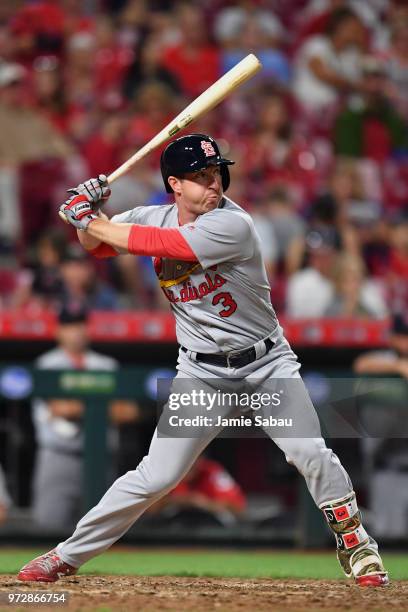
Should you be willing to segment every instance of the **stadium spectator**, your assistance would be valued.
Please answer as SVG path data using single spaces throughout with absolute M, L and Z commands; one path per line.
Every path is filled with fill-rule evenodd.
M 338 246 L 356 255 L 361 255 L 361 248 L 358 231 L 356 226 L 361 219 L 377 220 L 380 211 L 378 203 L 367 199 L 359 165 L 352 159 L 338 157 L 327 181 L 327 189 L 312 204 L 310 212 L 310 225 L 314 227 L 318 226 L 331 227 L 334 231 Z
M 36 246 L 32 264 L 32 267 L 25 270 L 25 274 L 21 274 L 17 285 L 13 295 L 10 301 L 10 306 L 17 308 L 46 308 L 56 305 L 63 289 L 63 282 L 60 267 L 66 247 L 66 242 L 65 237 L 60 230 L 50 230 L 41 236 Z
M 116 286 L 121 294 L 121 304 L 125 308 L 135 308 L 141 310 L 168 310 L 168 302 L 164 296 L 162 291 L 157 286 L 157 282 L 151 259 L 148 257 L 141 257 L 136 260 L 126 255 L 116 259 L 119 260 L 113 264 Z
M 298 18 L 297 23 L 296 47 L 303 43 L 310 36 L 322 34 L 326 31 L 332 13 L 337 10 L 345 7 L 351 10 L 358 16 L 365 27 L 371 39 L 374 38 L 376 42 L 383 37 L 383 20 L 385 12 L 393 0 L 380 0 L 377 2 L 371 2 L 363 3 L 358 0 L 309 0 Z
M 343 252 L 338 255 L 334 264 L 332 274 L 334 285 L 334 294 L 329 304 L 323 314 L 325 317 L 350 318 L 383 318 L 387 315 L 387 311 L 383 297 L 375 284 L 367 280 L 364 263 L 362 259 L 349 253 Z
M 395 104 L 398 111 L 401 113 L 405 120 L 408 120 L 408 18 L 408 12 L 407 7 L 402 5 L 393 17 L 390 24 L 391 34 L 390 45 L 383 55 L 386 66 L 386 72 L 392 86 L 388 88 L 388 92 Z
M 287 292 L 286 315 L 295 319 L 304 318 L 315 318 L 323 316 L 332 300 L 334 293 L 334 286 L 332 280 L 332 271 L 338 246 L 335 234 L 330 228 L 313 229 L 306 235 L 306 250 L 307 264 L 305 268 L 296 272 L 288 279 Z
M 122 155 L 125 138 L 128 135 L 129 125 L 128 117 L 123 112 L 112 112 L 107 109 L 99 114 L 100 122 L 98 126 L 89 137 L 85 137 L 81 147 L 81 152 L 87 164 L 91 174 L 98 175 L 102 168 L 104 173 L 108 175 L 120 165 L 122 159 Z
M 64 158 L 73 153 L 72 147 L 58 134 L 50 123 L 29 105 L 29 97 L 27 77 L 27 73 L 19 64 L 2 62 L 0 66 L 0 126 L 3 136 L 0 145 L 0 163 L 6 165 L 12 165 L 41 160 L 45 158 Z M 9 146 L 12 141 L 13 147 Z
M 253 215 L 255 226 L 261 238 L 262 248 L 268 249 L 266 261 L 277 262 L 279 270 L 286 275 L 290 275 L 297 270 L 301 262 L 298 254 L 301 249 L 303 254 L 303 242 L 305 231 L 305 223 L 294 207 L 294 202 L 288 188 L 283 184 L 274 187 L 262 203 L 262 207 L 258 206 Z M 274 277 L 271 272 L 270 278 Z
M 135 54 L 132 48 L 127 45 L 121 44 L 118 39 L 117 31 L 111 18 L 101 15 L 96 19 L 95 30 L 95 52 L 93 60 L 93 68 L 95 75 L 95 88 L 99 99 L 102 99 L 102 106 L 107 106 L 119 108 L 123 101 L 123 83 L 126 75 L 134 59 Z
M 33 517 L 36 523 L 45 528 L 66 530 L 75 525 L 82 512 L 81 502 L 83 493 L 82 481 L 83 471 L 83 449 L 84 439 L 82 425 L 84 406 L 82 400 L 66 398 L 52 398 L 47 401 L 38 398 L 33 401 L 33 420 L 38 447 L 33 478 Z M 57 347 L 37 358 L 36 367 L 40 369 L 61 369 L 114 371 L 118 365 L 114 359 L 90 350 L 86 324 L 88 315 L 80 303 L 68 302 L 60 312 L 56 338 Z M 118 424 L 135 421 L 138 416 L 138 407 L 133 401 L 117 400 L 110 404 L 110 418 L 113 423 Z
M 281 264 L 286 275 L 290 275 L 297 270 L 296 256 L 301 240 L 305 234 L 305 224 L 300 215 L 295 211 L 294 200 L 289 190 L 278 185 L 271 191 L 268 202 L 269 214 L 273 224 L 278 244 L 278 260 Z
M 202 9 L 197 5 L 184 2 L 177 5 L 176 14 L 176 22 L 179 26 L 181 41 L 177 44 L 164 50 L 163 54 L 162 63 L 177 79 L 183 92 L 190 98 L 194 98 L 210 86 L 220 75 L 220 58 L 219 51 L 215 45 L 209 42 Z
M 160 196 L 164 202 L 166 196 L 162 193 L 161 182 L 161 178 L 158 174 L 151 171 L 151 164 L 147 158 L 141 160 L 128 172 L 115 181 L 114 188 L 110 197 L 106 208 L 109 214 L 118 214 L 128 209 L 130 205 L 142 205 L 160 202 Z M 140 145 L 140 137 L 136 134 L 128 134 L 122 144 L 119 154 L 118 163 L 121 164 L 131 157 Z
M 386 96 L 386 88 L 387 84 L 384 65 L 374 57 L 365 57 L 362 63 L 362 92 L 359 98 L 350 101 L 347 107 L 336 117 L 334 132 L 334 145 L 336 153 L 343 156 L 371 158 L 380 164 L 394 155 L 408 154 L 408 129 L 403 119 L 396 111 Z
M 146 83 L 137 90 L 134 102 L 134 109 L 128 130 L 128 142 L 131 141 L 135 147 L 140 147 L 145 144 L 168 124 L 177 113 L 178 105 L 179 107 L 178 99 L 174 97 L 171 89 L 163 83 L 158 81 L 152 81 Z M 158 163 L 160 156 L 160 151 L 154 151 L 147 161 L 152 166 Z
M 38 2 L 21 4 L 10 18 L 10 26 L 15 42 L 15 51 L 17 60 L 29 66 L 35 58 L 44 55 L 54 54 L 59 56 L 62 55 L 64 47 L 64 28 L 66 15 L 64 9 L 60 3 L 56 3 L 48 0 L 39 0 Z
M 117 294 L 111 286 L 99 280 L 89 256 L 82 248 L 75 244 L 71 244 L 65 252 L 61 262 L 62 289 L 58 298 L 58 305 L 68 304 L 72 303 L 85 305 L 88 309 L 99 310 L 117 310 L 119 307 L 119 299 Z
M 75 153 L 70 144 L 39 111 L 29 106 L 27 72 L 19 64 L 2 63 L 0 67 L 0 128 L 2 135 L 0 146 L 0 165 L 16 169 L 16 177 L 19 178 L 21 235 L 25 245 L 36 240 L 46 224 L 55 225 L 55 205 L 53 200 L 54 190 L 59 180 L 66 179 L 64 175 L 65 160 Z M 18 190 L 18 183 L 13 187 Z M 34 209 L 36 214 L 31 214 Z
M 90 12 L 82 0 L 63 0 L 63 5 L 65 13 L 64 20 L 64 38 L 71 36 L 74 32 L 83 31 L 92 31 L 95 26 L 95 15 Z
M 356 187 L 355 178 L 355 169 L 342 161 L 339 161 L 328 180 L 328 189 L 320 195 L 312 202 L 309 213 L 307 234 L 306 238 L 299 237 L 291 253 L 291 264 L 293 272 L 302 266 L 308 251 L 307 238 L 311 238 L 314 245 L 314 236 L 325 236 L 324 241 L 328 240 L 336 250 L 344 250 L 355 255 L 360 255 L 360 246 L 357 233 L 348 218 L 348 212 L 351 200 L 351 195 Z
M 275 276 L 277 260 L 278 258 L 278 244 L 274 226 L 272 219 L 270 219 L 267 201 L 262 201 L 252 213 L 252 217 L 256 231 L 260 239 L 261 245 L 261 250 L 269 282 L 272 282 Z
M 231 125 L 230 132 L 225 132 L 234 144 L 234 149 L 244 149 L 244 164 L 249 188 L 247 197 L 252 201 L 265 197 L 267 190 L 276 184 L 287 183 L 296 204 L 301 209 L 313 197 L 319 183 L 318 179 L 321 168 L 313 149 L 313 142 L 305 139 L 297 129 L 293 129 L 294 124 L 293 105 L 290 97 L 271 85 L 264 84 L 254 88 L 244 101 L 246 109 L 237 123 L 228 115 Z
M 12 0 L 6 0 L 0 4 L 0 24 L 3 25 L 8 23 L 11 18 L 12 18 L 15 12 L 15 2 Z
M 75 31 L 66 40 L 66 48 L 64 62 L 64 78 L 66 91 L 67 103 L 78 110 L 91 112 L 91 117 L 95 106 L 98 102 L 96 94 L 96 74 L 94 68 L 94 59 L 97 48 L 95 34 L 90 31 Z
M 221 65 L 223 73 L 229 70 L 247 55 L 249 51 L 255 53 L 263 65 L 262 73 L 256 78 L 264 81 L 271 80 L 284 87 L 289 86 L 291 75 L 291 69 L 289 60 L 282 49 L 285 32 L 277 17 L 270 10 L 266 11 L 260 8 L 251 6 L 245 1 L 240 5 L 226 8 L 218 14 L 214 26 L 215 35 L 222 48 L 221 57 Z
M 129 70 L 124 81 L 124 91 L 128 99 L 132 99 L 137 96 L 138 90 L 147 84 L 154 83 L 161 83 L 167 87 L 170 95 L 177 97 L 180 93 L 180 87 L 177 79 L 175 75 L 161 64 L 162 44 L 157 36 L 151 35 L 144 40 L 144 44 L 140 47 L 139 52 Z
M 301 13 L 296 15 L 295 20 L 295 31 L 294 50 L 298 49 L 308 38 L 318 35 L 324 35 L 327 30 L 329 20 L 333 12 L 340 8 L 343 8 L 346 4 L 344 0 L 312 0 L 305 4 Z
M 111 1 L 111 14 L 114 13 L 114 19 L 118 27 L 118 40 L 120 45 L 135 49 L 144 41 L 144 37 L 147 30 L 154 27 L 154 18 L 152 13 L 149 9 L 148 4 L 145 0 L 130 0 L 119 2 L 116 0 Z
M 405 216 L 401 215 L 394 218 L 390 228 L 389 246 L 390 246 L 385 278 L 387 285 L 389 308 L 394 312 L 408 312 L 408 216 L 405 212 Z
M 359 90 L 359 58 L 366 45 L 364 28 L 358 17 L 349 8 L 341 7 L 330 14 L 325 35 L 312 37 L 296 52 L 293 91 L 299 103 L 307 111 L 312 111 L 321 120 L 326 118 L 321 115 L 322 111 L 328 112 L 331 107 L 338 103 L 342 95 Z
M 45 304 L 49 302 L 53 303 L 60 292 L 62 288 L 62 281 L 60 269 L 60 265 L 66 249 L 66 241 L 60 230 L 49 231 L 39 239 L 37 249 L 37 260 L 33 272 L 33 279 L 32 290 L 35 295 L 44 300 Z
M 287 158 L 290 145 L 291 132 L 290 127 L 290 117 L 285 99 L 280 93 L 266 89 L 261 94 L 257 110 L 256 124 L 250 145 L 252 153 L 250 159 L 246 161 L 249 165 L 249 172 L 261 174 L 261 173 L 275 170 L 281 167 L 285 162 Z
M 38 58 L 33 62 L 32 83 L 34 101 L 34 105 L 53 125 L 58 130 L 63 133 L 67 133 L 70 110 L 67 106 L 64 89 L 62 72 L 59 60 L 56 56 L 44 56 Z
M 218 11 L 215 16 L 213 26 L 214 34 L 217 41 L 225 48 L 232 48 L 236 45 L 239 34 L 247 22 L 254 19 L 260 27 L 263 34 L 273 39 L 281 39 L 284 33 L 284 30 L 278 17 L 270 10 L 265 10 L 253 3 L 249 3 L 245 0 L 240 0 L 231 6 L 227 6 Z
M 335 160 L 334 166 L 328 178 L 328 190 L 332 195 L 338 206 L 343 216 L 347 217 L 349 207 L 351 203 L 358 201 L 362 201 L 366 200 L 365 191 L 365 186 L 363 182 L 359 163 L 355 160 L 350 158 L 338 156 Z

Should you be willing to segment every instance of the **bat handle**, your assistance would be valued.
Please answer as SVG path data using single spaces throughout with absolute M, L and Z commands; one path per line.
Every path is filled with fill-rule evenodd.
M 59 209 L 58 214 L 59 216 L 62 221 L 67 224 L 71 224 L 70 223 L 67 218 L 64 212 L 60 210 Z
M 69 224 L 69 222 L 66 216 L 63 211 L 59 210 L 58 213 L 58 214 L 62 221 L 63 221 L 67 224 Z

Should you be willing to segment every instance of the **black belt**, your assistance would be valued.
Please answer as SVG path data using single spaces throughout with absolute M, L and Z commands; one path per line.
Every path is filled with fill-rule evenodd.
M 227 367 L 240 368 L 256 360 L 257 358 L 254 346 L 241 352 L 230 355 L 216 354 L 196 353 L 196 360 L 222 367 Z M 274 345 L 274 342 L 269 338 L 267 338 L 263 341 L 266 349 L 264 355 L 268 353 Z M 185 347 L 181 346 L 181 350 L 186 353 L 189 351 Z

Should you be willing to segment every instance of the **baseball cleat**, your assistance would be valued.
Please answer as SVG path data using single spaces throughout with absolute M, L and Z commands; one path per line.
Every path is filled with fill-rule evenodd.
M 388 585 L 389 581 L 388 574 L 385 569 L 378 551 L 377 545 L 372 540 L 370 543 L 354 552 L 350 558 L 350 566 L 357 585 L 364 587 L 379 587 Z
M 62 577 L 72 575 L 77 572 L 78 569 L 66 563 L 60 558 L 56 552 L 56 548 L 46 553 L 40 556 L 31 561 L 22 568 L 17 576 L 18 580 L 23 581 L 54 582 Z
M 362 587 L 381 587 L 389 585 L 389 579 L 387 573 L 383 573 L 381 574 L 371 574 L 356 577 L 356 584 Z

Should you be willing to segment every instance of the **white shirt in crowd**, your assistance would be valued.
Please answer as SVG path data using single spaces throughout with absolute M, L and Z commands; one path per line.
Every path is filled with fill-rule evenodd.
M 340 53 L 336 52 L 329 38 L 320 35 L 309 38 L 298 51 L 295 62 L 293 89 L 295 95 L 299 102 L 313 111 L 335 103 L 338 97 L 338 92 L 335 87 L 319 79 L 313 72 L 309 66 L 310 61 L 316 57 L 321 58 L 330 68 L 341 76 L 352 81 L 357 80 L 359 73 L 359 60 L 360 54 L 357 49 L 351 48 Z
M 333 283 L 314 268 L 306 268 L 295 273 L 289 280 L 287 289 L 286 304 L 286 315 L 293 318 L 307 318 L 324 317 L 327 310 L 332 301 L 335 296 L 335 291 Z M 360 296 L 360 303 L 373 318 L 382 318 L 387 316 L 387 308 L 382 294 L 381 287 L 374 281 L 366 280 L 361 287 Z

